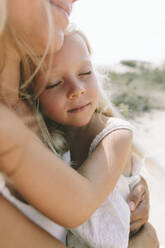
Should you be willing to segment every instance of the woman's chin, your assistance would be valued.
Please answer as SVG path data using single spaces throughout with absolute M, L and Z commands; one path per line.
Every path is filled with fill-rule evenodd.
M 53 52 L 57 52 L 62 48 L 64 41 L 64 32 L 60 31 L 58 32 L 56 32 L 53 46 L 52 47 Z
M 53 35 L 50 42 L 47 36 L 44 40 L 43 38 L 37 43 L 39 44 L 31 44 L 31 49 L 32 47 L 33 54 L 30 54 L 34 56 L 42 57 L 45 53 L 47 50 L 47 55 L 50 55 L 59 51 L 61 48 L 64 42 L 64 33 L 61 31 L 56 31 L 53 38 Z M 44 42 L 41 42 L 42 41 Z

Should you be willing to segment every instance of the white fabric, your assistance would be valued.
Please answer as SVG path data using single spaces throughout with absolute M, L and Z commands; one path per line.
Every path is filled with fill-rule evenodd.
M 67 230 L 63 227 L 59 225 L 52 221 L 37 210 L 30 205 L 24 203 L 19 200 L 13 196 L 10 192 L 6 186 L 5 188 L 5 182 L 4 178 L 2 174 L 0 174 L 0 193 L 10 202 L 15 206 L 26 216 L 36 224 L 46 231 L 54 237 L 55 237 L 59 240 L 65 244 L 66 242 L 66 238 Z
M 124 176 L 121 176 L 113 192 L 107 199 L 86 223 L 75 229 L 70 230 L 75 234 L 73 236 L 70 231 L 68 237 L 68 246 L 74 248 L 87 247 L 100 248 L 105 247 L 112 248 L 123 248 L 127 247 L 128 240 L 129 226 L 129 221 L 130 215 L 128 206 L 126 203 L 125 198 L 129 192 L 129 188 L 127 180 Z M 9 201 L 15 206 L 26 216 L 34 222 L 53 236 L 60 240 L 65 244 L 66 240 L 66 229 L 60 226 L 54 222 L 49 219 L 31 206 L 24 203 L 13 197 L 7 187 L 5 187 L 5 180 L 2 174 L 0 172 L 0 193 Z M 105 131 L 101 132 L 102 134 L 96 137 L 96 141 L 92 142 L 91 148 L 93 151 L 100 141 L 109 133 L 118 129 L 124 128 L 132 130 L 132 129 L 129 123 L 119 119 L 115 118 L 110 118 L 113 122 L 111 121 Z
M 123 175 L 121 175 L 113 191 L 106 200 L 96 211 L 87 222 L 76 228 L 72 229 L 68 232 L 67 239 L 67 246 L 71 248 L 124 248 L 128 247 L 129 234 L 130 226 L 130 210 L 128 204 L 126 203 L 126 199 L 130 191 L 130 186 L 134 186 L 138 182 L 140 178 L 138 175 L 140 166 L 136 162 L 132 169 L 132 177 L 126 177 Z M 96 136 L 92 143 L 89 152 L 89 154 L 96 148 L 99 143 L 106 135 L 119 129 L 124 129 L 133 130 L 131 125 L 126 121 L 116 118 L 110 118 L 110 119 L 106 128 Z
M 124 129 L 131 130 L 133 133 L 133 127 L 128 121 L 113 117 L 109 118 L 109 119 L 107 123 L 107 126 L 98 134 L 97 135 L 92 142 L 89 149 L 89 155 L 94 151 L 102 139 L 107 135 L 115 131 L 120 129 Z

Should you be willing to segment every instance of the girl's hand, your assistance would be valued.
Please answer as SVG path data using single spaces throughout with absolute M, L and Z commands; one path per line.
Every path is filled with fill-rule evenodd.
M 141 180 L 134 188 L 130 194 L 127 200 L 128 203 L 130 207 L 131 212 L 130 229 L 130 235 L 135 233 L 148 221 L 149 213 L 149 194 L 148 187 L 146 182 L 142 177 Z
M 128 248 L 140 248 L 145 247 L 154 248 L 158 248 L 160 247 L 158 238 L 156 232 L 156 231 L 152 225 L 149 222 L 145 224 L 144 228 L 139 232 L 131 238 L 129 239 L 129 243 Z

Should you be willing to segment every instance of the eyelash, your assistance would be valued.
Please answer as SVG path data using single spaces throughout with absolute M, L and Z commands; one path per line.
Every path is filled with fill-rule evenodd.
M 46 86 L 46 89 L 51 89 L 61 84 L 62 82 L 63 81 L 59 81 L 59 82 L 49 85 Z
M 92 74 L 92 71 L 87 71 L 89 72 L 81 73 L 80 72 L 79 76 L 83 76 Z
M 49 85 L 46 86 L 46 89 L 51 89 L 61 84 L 62 82 L 63 81 L 59 81 L 59 82 Z M 89 72 L 81 73 L 80 72 L 79 76 L 84 76 L 93 74 L 92 73 L 92 71 L 87 71 Z

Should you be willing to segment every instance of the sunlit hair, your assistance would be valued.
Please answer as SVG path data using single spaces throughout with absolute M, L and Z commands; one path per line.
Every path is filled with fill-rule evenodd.
M 59 124 L 47 118 L 41 113 L 41 110 L 39 104 L 39 98 L 36 98 L 35 101 L 36 111 L 37 115 L 38 123 L 42 132 L 42 135 L 44 139 L 44 143 L 46 143 L 49 148 L 55 152 L 56 150 L 58 154 L 62 154 L 69 149 L 69 145 L 67 141 L 67 138 L 64 132 L 64 128 Z M 99 100 L 98 105 L 95 111 L 98 113 L 101 113 L 108 116 L 114 116 L 115 110 L 106 98 L 106 96 L 102 87 L 100 79 L 99 80 Z M 68 27 L 68 28 L 65 32 L 65 37 L 71 35 L 78 35 L 82 38 L 85 43 L 89 53 L 91 56 L 91 48 L 88 41 L 86 37 L 81 31 L 77 29 L 76 29 L 73 25 Z M 43 89 L 43 85 L 41 84 L 36 88 L 40 91 L 39 92 L 35 90 L 35 96 L 39 96 L 41 92 L 41 89 Z M 50 70 L 49 67 L 48 70 Z
M 40 69 L 44 61 L 47 54 L 48 54 L 48 49 L 50 52 L 53 48 L 52 44 L 54 43 L 54 38 L 53 33 L 54 35 L 53 27 L 54 29 L 53 23 L 51 9 L 50 5 L 45 1 L 43 1 L 43 4 L 46 12 L 48 23 L 49 30 L 48 35 L 48 39 L 47 44 L 45 48 L 45 50 L 42 56 L 38 57 L 32 47 L 30 47 L 23 35 L 17 33 L 12 24 L 8 19 L 7 16 L 7 1 L 5 0 L 1 0 L 0 3 L 0 43 L 1 51 L 4 51 L 0 58 L 0 73 L 3 69 L 4 64 L 5 66 L 5 43 L 3 40 L 4 33 L 8 36 L 19 53 L 21 58 L 21 76 L 20 95 L 22 95 L 27 98 L 30 98 L 30 95 L 27 94 L 26 88 L 33 80 L 35 76 Z M 8 87 L 10 86 L 5 86 Z
M 38 97 L 35 101 L 38 123 L 41 129 L 43 137 L 44 137 L 44 141 L 48 146 L 51 150 L 56 151 L 61 155 L 69 149 L 69 143 L 68 145 L 66 134 L 65 134 L 63 126 L 47 118 L 41 111 L 39 104 L 39 99 Z M 98 80 L 99 94 L 99 98 L 97 106 L 95 112 L 101 114 L 99 115 L 104 115 L 110 117 L 117 116 L 115 117 L 120 116 L 116 109 L 110 101 L 107 96 L 106 92 L 103 87 L 103 77 L 94 69 Z M 85 43 L 87 48 L 90 55 L 92 54 L 90 45 L 88 40 L 84 34 L 84 33 L 77 29 L 72 25 L 68 27 L 68 28 L 65 32 L 65 37 L 67 36 L 74 35 L 78 35 L 82 38 Z M 43 90 L 43 86 L 40 84 L 41 85 L 37 87 L 38 89 L 42 88 Z M 40 94 L 37 92 L 34 93 L 38 96 Z
M 17 33 L 12 24 L 7 17 L 7 0 L 0 0 L 0 52 L 1 50 L 0 59 L 0 75 L 5 65 L 6 53 L 5 42 L 4 37 L 6 36 L 12 41 L 12 45 L 16 48 L 21 58 L 20 74 L 21 74 L 20 88 L 19 91 L 20 96 L 27 100 L 29 104 L 33 104 L 33 96 L 29 90 L 30 86 L 33 82 L 36 75 L 39 70 L 42 70 L 42 66 L 45 59 L 49 50 L 50 54 L 53 50 L 53 46 L 55 41 L 54 32 L 54 26 L 52 16 L 51 7 L 49 3 L 43 0 L 43 4 L 45 8 L 46 13 L 48 22 L 48 28 L 49 28 L 47 44 L 45 48 L 44 54 L 40 57 L 36 54 L 34 50 L 27 44 L 26 39 L 22 35 Z M 49 144 L 50 136 L 48 140 L 46 133 L 47 128 L 45 128 L 43 134 L 44 134 L 43 139 L 47 145 L 48 142 Z M 9 87 L 11 86 L 6 84 L 2 86 L 7 88 L 7 89 L 13 91 Z M 50 143 L 49 147 L 53 148 Z M 50 58 L 50 65 L 51 63 L 51 56 Z M 2 80 L 0 83 L 3 83 Z M 3 96 L 0 97 L 3 98 Z

